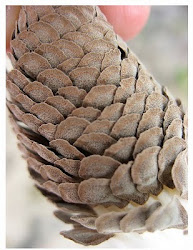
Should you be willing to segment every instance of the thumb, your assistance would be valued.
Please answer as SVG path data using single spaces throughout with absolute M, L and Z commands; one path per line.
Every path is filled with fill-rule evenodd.
M 128 40 L 132 38 L 138 34 L 147 22 L 150 12 L 150 6 L 136 6 L 118 5 L 115 5 L 111 6 L 99 6 L 101 10 L 105 15 L 106 16 L 108 21 L 113 25 L 115 32 L 121 36 L 124 40 Z
M 13 31 L 14 30 L 15 22 L 17 19 L 19 15 L 19 12 L 21 7 L 19 6 L 6 6 L 6 50 L 8 51 L 10 48 L 10 42 Z

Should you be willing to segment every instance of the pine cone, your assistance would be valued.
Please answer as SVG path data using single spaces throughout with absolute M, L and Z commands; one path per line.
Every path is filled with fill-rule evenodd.
M 51 201 L 55 203 L 58 209 L 54 214 L 61 220 L 74 226 L 73 230 L 61 232 L 63 236 L 85 245 L 96 245 L 108 239 L 118 232 L 140 232 L 162 230 L 169 228 L 179 228 L 183 229 L 187 227 L 187 213 L 178 198 L 187 199 L 187 118 L 183 110 L 180 100 L 175 100 L 165 87 L 158 84 L 115 32 L 97 6 L 23 6 L 20 13 L 11 42 L 12 53 L 10 57 L 14 68 L 7 76 L 7 88 L 10 94 L 7 104 L 10 114 L 10 118 L 19 141 L 19 147 L 27 161 L 30 174 L 36 182 L 37 188 Z M 168 202 L 161 201 L 159 193 L 168 192 L 172 189 L 176 196 Z

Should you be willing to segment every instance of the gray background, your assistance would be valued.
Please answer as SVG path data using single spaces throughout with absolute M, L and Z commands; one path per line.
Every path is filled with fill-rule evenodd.
M 60 231 L 67 227 L 52 215 L 54 208 L 33 186 L 33 182 L 30 178 L 27 170 L 25 161 L 21 157 L 19 150 L 17 149 L 15 136 L 11 130 L 9 122 L 7 122 L 7 247 L 23 248 L 24 247 L 40 247 L 42 248 L 47 247 L 51 248 L 60 247 L 82 247 L 68 240 L 64 240 L 59 234 Z M 171 91 L 176 97 L 180 97 L 187 107 L 187 13 L 187 7 L 183 6 L 156 6 L 152 8 L 150 17 L 146 26 L 140 34 L 135 38 L 127 43 L 129 46 L 153 75 L 158 82 L 169 87 Z M 111 243 L 107 242 L 99 247 L 150 247 L 158 237 L 163 244 L 168 238 L 168 234 L 164 232 L 151 237 L 151 242 L 148 237 L 144 242 L 143 236 L 131 235 L 122 235 L 111 240 Z M 182 237 L 182 233 L 175 234 L 173 239 Z
M 152 6 L 150 17 L 147 24 L 140 34 L 135 38 L 128 42 L 129 47 L 131 48 L 144 64 L 148 70 L 160 84 L 168 86 L 173 95 L 182 99 L 185 107 L 187 107 L 187 78 L 188 68 L 187 64 L 188 50 L 187 46 L 188 38 L 188 16 L 187 12 L 188 10 L 187 6 Z

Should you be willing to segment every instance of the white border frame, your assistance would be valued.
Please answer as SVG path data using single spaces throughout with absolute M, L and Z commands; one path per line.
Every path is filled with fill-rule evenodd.
M 188 109 L 189 119 L 189 160 L 189 190 L 191 191 L 189 197 L 189 207 L 192 208 L 192 200 L 193 180 L 192 182 L 193 175 L 192 166 L 193 158 L 193 154 L 191 151 L 193 148 L 193 140 L 192 142 L 193 134 L 193 124 L 192 120 L 193 116 L 193 72 L 192 68 L 193 62 L 193 1 L 189 0 L 145 0 L 137 0 L 133 1 L 127 0 L 128 1 L 120 0 L 113 0 L 109 1 L 105 0 L 92 1 L 94 0 L 86 1 L 82 1 L 62 0 L 32 0 L 33 5 L 58 5 L 62 4 L 71 5 L 112 5 L 176 5 L 188 5 L 188 64 L 189 68 L 188 75 L 188 103 L 189 111 Z M 6 53 L 5 55 L 6 47 L 6 42 L 5 44 L 6 36 L 6 14 L 5 10 L 7 5 L 30 5 L 30 1 L 26 0 L 1 0 L 0 11 L 1 23 L 1 27 L 0 52 L 1 57 L 0 78 L 1 79 L 0 86 L 0 129 L 1 133 L 0 136 L 1 140 L 0 159 L 1 164 L 0 175 L 0 219 L 0 249 L 6 249 L 6 242 L 5 238 L 6 232 L 6 188 L 6 156 L 5 158 L 6 150 L 6 124 L 5 120 L 6 116 L 5 99 L 5 83 Z M 189 234 L 187 242 L 191 243 L 190 239 L 193 238 L 193 219 L 191 209 L 189 209 Z M 167 247 L 178 249 L 174 241 L 174 245 Z M 187 246 L 183 246 L 187 249 Z

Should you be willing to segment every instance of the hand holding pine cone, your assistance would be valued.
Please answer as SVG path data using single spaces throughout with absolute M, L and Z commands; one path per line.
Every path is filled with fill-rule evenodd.
M 180 101 L 173 98 L 166 88 L 158 84 L 120 38 L 116 35 L 104 16 L 96 6 L 23 6 L 20 13 L 11 42 L 12 53 L 10 57 L 14 68 L 7 76 L 7 86 L 10 96 L 7 105 L 11 115 L 10 118 L 19 141 L 19 147 L 27 161 L 30 174 L 36 182 L 37 188 L 51 201 L 55 203 L 58 209 L 54 214 L 66 223 L 73 224 L 74 230 L 60 232 L 63 236 L 85 245 L 96 245 L 108 239 L 118 232 L 135 232 L 142 233 L 146 231 L 152 232 L 169 228 L 179 228 L 183 229 L 187 227 L 187 213 L 176 195 L 169 203 L 165 203 L 159 199 L 159 194 L 170 189 L 176 190 L 176 194 L 187 200 L 187 118 L 184 112 Z

